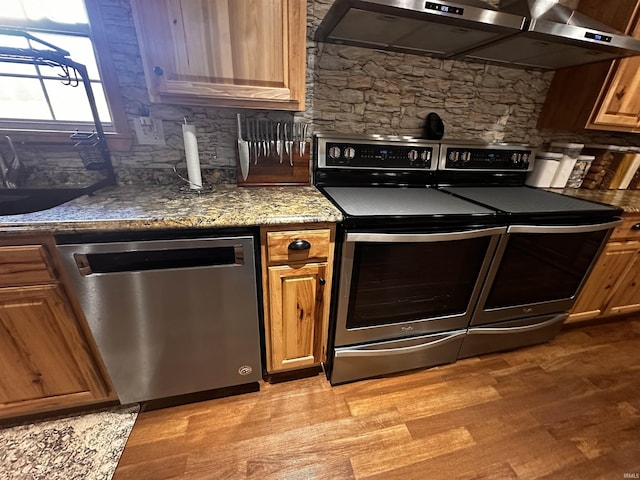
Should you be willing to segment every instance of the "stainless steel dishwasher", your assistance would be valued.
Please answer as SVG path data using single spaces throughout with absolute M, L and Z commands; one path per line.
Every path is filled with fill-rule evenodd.
M 262 376 L 260 344 L 257 285 L 253 236 L 90 243 L 59 244 L 58 249 L 121 402 L 128 403 L 169 397 L 258 381 Z

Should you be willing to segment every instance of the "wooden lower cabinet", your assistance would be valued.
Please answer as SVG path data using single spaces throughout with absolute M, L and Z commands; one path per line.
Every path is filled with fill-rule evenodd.
M 615 230 L 593 269 L 572 310 L 566 323 L 570 323 L 632 313 L 640 311 L 640 245 L 640 216 L 623 217 L 624 223 Z
M 262 229 L 262 252 L 265 328 L 265 337 L 267 360 L 267 373 L 274 373 L 309 367 L 320 364 L 326 360 L 326 352 L 335 226 L 321 226 L 317 228 L 305 225 L 304 229 Z M 304 249 L 287 248 L 298 244 L 305 245 Z
M 621 251 L 628 262 L 627 267 L 619 279 L 611 297 L 606 306 L 603 315 L 613 315 L 633 313 L 640 311 L 640 290 L 637 285 L 640 285 L 640 242 L 631 242 L 622 246 Z
M 271 371 L 308 367 L 323 361 L 326 355 L 326 325 L 324 313 L 326 283 L 327 263 L 312 263 L 301 267 L 277 266 L 268 268 L 269 282 L 271 357 L 269 362 Z
M 47 252 L 47 247 L 41 243 L 23 246 L 0 246 L 0 271 L 5 272 L 0 290 L 0 418 L 31 414 L 97 403 L 113 399 L 111 386 L 105 375 L 76 313 L 67 296 L 63 287 L 55 278 L 57 271 L 55 263 L 40 263 L 34 260 L 34 251 Z M 39 282 L 48 277 L 45 273 L 35 276 L 26 273 L 33 270 L 51 273 L 51 278 L 45 283 L 33 283 L 28 279 L 35 278 Z M 7 286 L 12 278 L 14 286 Z

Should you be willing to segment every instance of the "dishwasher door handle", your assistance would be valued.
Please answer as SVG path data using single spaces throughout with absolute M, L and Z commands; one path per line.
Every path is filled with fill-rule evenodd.
M 124 274 L 134 272 L 182 270 L 194 268 L 209 267 L 219 268 L 243 266 L 245 262 L 245 249 L 241 241 L 227 241 L 223 243 L 197 241 L 191 244 L 184 242 L 171 242 L 136 244 L 105 246 L 81 246 L 70 249 L 71 256 L 80 275 L 84 277 L 96 274 Z
M 92 274 L 93 272 L 92 270 L 86 254 L 74 254 L 74 259 L 78 269 L 79 273 L 83 276 L 87 276 Z

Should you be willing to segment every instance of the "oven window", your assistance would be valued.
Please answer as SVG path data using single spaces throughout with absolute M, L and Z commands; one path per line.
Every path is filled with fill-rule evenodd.
M 576 294 L 579 287 L 607 234 L 606 230 L 597 232 L 565 234 L 512 234 L 509 240 L 484 308 L 488 309 L 523 305 L 571 298 Z
M 355 245 L 353 273 L 347 321 L 347 329 L 376 326 L 461 314 L 466 312 L 490 242 L 490 236 L 470 239 L 428 243 L 359 243 Z

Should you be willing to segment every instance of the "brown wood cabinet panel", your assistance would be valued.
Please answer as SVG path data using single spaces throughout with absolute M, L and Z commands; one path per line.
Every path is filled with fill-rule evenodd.
M 271 353 L 268 370 L 273 371 L 307 367 L 324 361 L 326 356 L 326 328 L 325 305 L 326 291 L 330 288 L 326 283 L 327 263 L 315 263 L 297 268 L 286 266 L 269 267 L 270 309 L 270 347 Z
M 610 81 L 603 90 L 603 99 L 601 105 L 595 110 L 592 120 L 593 128 L 602 125 L 616 125 L 634 130 L 640 127 L 640 57 L 631 57 L 614 63 L 613 69 L 614 73 Z M 638 24 L 632 33 L 634 37 L 640 38 L 640 24 Z
M 554 75 L 538 124 L 538 128 L 545 128 L 575 130 L 589 129 L 634 132 L 640 130 L 640 57 L 632 57 L 620 60 L 601 62 L 558 70 Z M 599 0 L 581 0 L 577 9 L 612 27 L 640 38 L 640 0 L 623 0 L 616 2 L 603 2 Z
M 305 262 L 311 259 L 325 259 L 330 255 L 331 233 L 330 229 L 319 229 L 317 230 L 287 231 L 267 233 L 267 241 L 268 261 L 272 263 L 301 262 Z M 293 250 L 289 249 L 289 245 L 298 240 L 307 241 L 310 245 L 309 250 Z
M 78 326 L 73 312 L 68 305 L 65 295 L 57 285 L 0 288 L 0 417 L 66 407 L 98 401 L 107 397 L 108 389 L 91 355 L 90 350 Z
M 625 216 L 622 219 L 623 223 L 614 230 L 611 235 L 609 241 L 626 240 L 636 240 L 640 241 L 640 216 L 636 215 Z
M 154 102 L 293 110 L 304 110 L 306 57 L 306 2 L 302 0 L 132 0 L 132 6 L 150 97 Z
M 25 285 L 43 283 L 50 283 L 55 281 L 55 278 L 46 259 L 46 251 L 44 245 L 21 245 L 19 246 L 0 246 L 0 287 Z
M 640 311 L 640 280 L 640 242 L 627 242 L 624 256 L 629 263 L 623 274 L 619 280 L 611 297 L 607 303 L 606 307 L 603 313 L 604 316 L 611 315 L 627 314 Z
M 261 241 L 265 342 L 268 374 L 276 373 L 318 365 L 326 360 L 326 355 L 335 235 L 335 224 L 312 224 L 298 226 L 271 226 L 261 228 Z M 307 240 L 311 245 L 309 250 L 292 251 L 287 248 L 290 243 L 299 239 Z
M 617 286 L 623 276 L 630 267 L 640 243 L 634 242 L 632 246 L 625 243 L 614 242 L 608 244 L 595 265 L 573 308 L 567 323 L 595 318 L 602 315 L 610 298 L 612 297 Z

